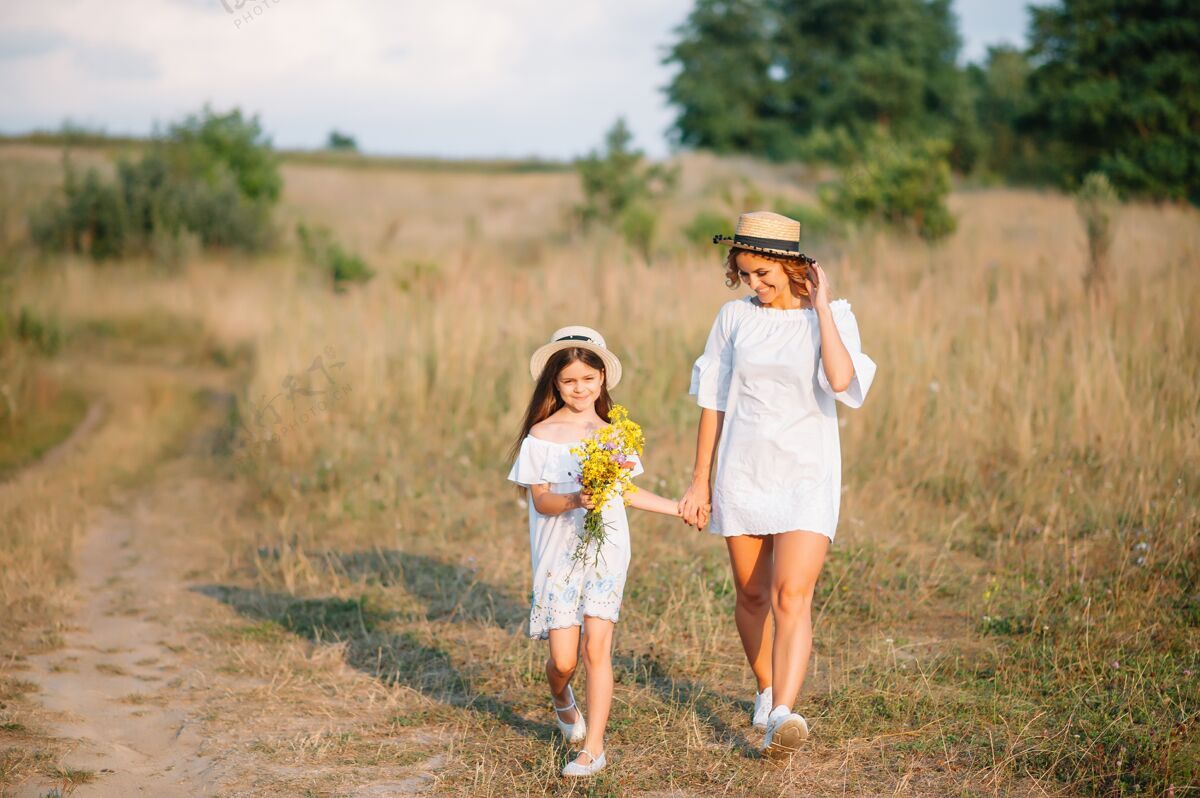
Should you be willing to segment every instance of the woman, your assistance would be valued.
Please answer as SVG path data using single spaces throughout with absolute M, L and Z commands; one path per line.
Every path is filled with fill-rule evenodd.
M 852 407 L 861 406 L 875 374 L 875 363 L 861 351 L 857 322 L 846 300 L 830 301 L 826 277 L 820 266 L 799 251 L 800 223 L 776 213 L 754 212 L 740 216 L 734 237 L 714 236 L 714 243 L 733 243 L 725 263 L 728 286 L 746 283 L 755 295 L 726 303 L 718 313 L 702 355 L 695 361 L 690 392 L 701 407 L 693 480 L 680 505 L 685 521 L 703 528 L 711 508 L 711 532 L 725 536 L 736 589 L 735 622 L 758 686 L 752 723 L 766 730 L 762 752 L 772 758 L 789 755 L 809 733 L 806 720 L 792 710 L 804 680 L 811 651 L 811 605 L 815 584 L 836 529 L 840 494 L 840 448 L 835 398 Z M 710 495 L 710 473 L 718 448 L 717 468 Z M 768 613 L 774 617 L 774 636 L 767 635 Z

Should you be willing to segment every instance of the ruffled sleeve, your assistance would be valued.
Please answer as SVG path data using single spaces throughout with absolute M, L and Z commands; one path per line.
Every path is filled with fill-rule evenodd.
M 538 484 L 567 483 L 575 480 L 575 471 L 578 464 L 568 445 L 553 443 L 528 435 L 523 441 L 517 457 L 508 475 L 507 479 L 525 487 Z
M 847 388 L 840 392 L 835 392 L 830 384 L 822 362 L 818 360 L 817 369 L 817 377 L 820 387 L 829 394 L 849 407 L 854 408 L 861 407 L 872 383 L 877 367 L 874 361 L 862 351 L 859 329 L 849 302 L 843 299 L 830 302 L 830 309 L 839 334 L 851 358 L 854 368 L 854 374 Z
M 735 300 L 727 303 L 720 309 L 707 340 L 703 354 L 694 362 L 689 393 L 695 396 L 698 406 L 724 412 L 726 408 L 733 369 L 733 345 L 732 338 L 736 313 L 739 301 Z

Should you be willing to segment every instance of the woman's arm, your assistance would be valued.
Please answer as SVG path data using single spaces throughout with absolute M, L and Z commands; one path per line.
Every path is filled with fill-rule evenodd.
M 680 502 L 654 493 L 638 487 L 635 492 L 628 494 L 628 506 L 638 509 L 677 517 L 681 516 Z
M 586 496 L 580 492 L 561 494 L 551 492 L 548 484 L 538 484 L 530 486 L 534 506 L 540 514 L 549 516 L 558 515 L 577 509 L 592 509 L 594 505 L 589 496 Z
M 818 316 L 820 332 L 822 366 L 833 391 L 839 393 L 848 388 L 855 374 L 854 364 L 837 328 L 829 303 L 827 279 L 819 264 L 814 263 L 813 268 L 818 272 L 818 283 L 815 289 L 811 282 L 806 281 L 813 306 Z
M 707 522 L 710 509 L 710 489 L 711 469 L 723 425 L 724 412 L 702 407 L 698 428 L 696 452 L 692 482 L 680 502 L 682 517 L 689 524 L 702 528 Z

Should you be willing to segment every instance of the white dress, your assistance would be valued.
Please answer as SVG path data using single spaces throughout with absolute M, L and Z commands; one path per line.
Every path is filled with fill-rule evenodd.
M 813 531 L 834 538 L 839 513 L 841 482 L 841 455 L 835 399 L 853 408 L 861 406 L 876 373 L 876 364 L 862 352 L 858 327 L 848 301 L 836 299 L 829 306 L 841 338 L 853 361 L 855 374 L 845 392 L 833 392 L 820 359 L 820 327 L 815 309 L 780 310 L 759 305 L 751 296 L 725 303 L 718 313 L 702 355 L 694 363 L 690 391 L 699 405 L 726 413 L 717 452 L 710 532 L 726 536 L 772 534 L 796 530 Z
M 585 615 L 617 622 L 631 553 L 628 521 L 622 495 L 613 496 L 603 510 L 603 518 L 608 526 L 605 544 L 601 547 L 599 561 L 593 566 L 595 547 L 589 549 L 586 563 L 573 561 L 572 557 L 582 533 L 585 510 L 577 509 L 556 516 L 541 515 L 534 505 L 531 492 L 527 493 L 533 583 L 529 624 L 529 637 L 547 639 L 549 630 L 581 625 Z M 569 451 L 580 443 L 559 444 L 531 436 L 524 439 L 508 479 L 524 487 L 547 483 L 552 493 L 568 494 L 580 490 L 576 477 L 580 472 L 579 459 Z M 641 461 L 635 455 L 631 477 L 643 473 Z

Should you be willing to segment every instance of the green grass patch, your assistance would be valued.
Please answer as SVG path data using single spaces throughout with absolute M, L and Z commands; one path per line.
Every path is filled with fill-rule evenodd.
M 25 413 L 0 424 L 4 432 L 0 437 L 0 479 L 6 478 L 23 466 L 36 460 L 49 450 L 66 439 L 83 418 L 87 409 L 87 400 L 80 392 L 62 389 L 50 403 L 35 413 Z

